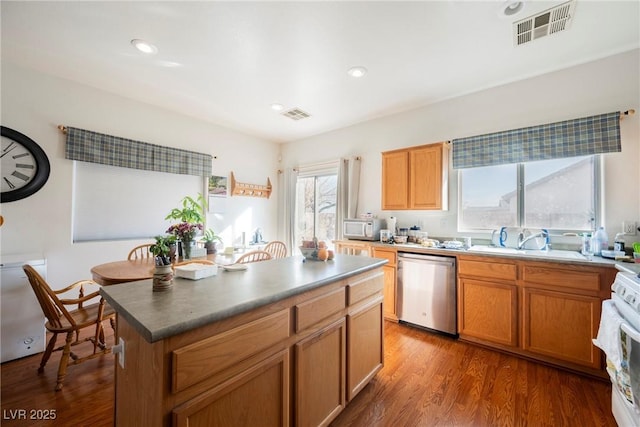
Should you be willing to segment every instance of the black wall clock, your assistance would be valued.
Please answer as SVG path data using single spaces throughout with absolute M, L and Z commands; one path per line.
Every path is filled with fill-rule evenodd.
M 50 172 L 50 164 L 46 154 L 38 144 L 24 134 L 1 125 L 1 135 L 2 139 L 0 155 L 1 188 L 0 199 L 1 203 L 16 201 L 27 197 L 38 191 L 47 182 Z

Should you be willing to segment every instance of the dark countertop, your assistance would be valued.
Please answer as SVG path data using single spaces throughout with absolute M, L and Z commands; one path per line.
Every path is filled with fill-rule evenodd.
M 387 260 L 359 256 L 337 255 L 334 260 L 325 262 L 315 261 L 303 261 L 303 256 L 297 256 L 247 264 L 248 270 L 231 272 L 218 268 L 218 275 L 194 281 L 175 277 L 173 289 L 165 292 L 152 292 L 152 279 L 101 287 L 100 293 L 111 306 L 149 342 L 154 342 L 269 304 L 384 265 Z

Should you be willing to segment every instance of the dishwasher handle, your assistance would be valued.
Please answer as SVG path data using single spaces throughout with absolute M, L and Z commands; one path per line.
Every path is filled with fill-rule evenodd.
M 422 262 L 432 264 L 436 263 L 440 264 L 444 264 L 453 267 L 455 266 L 455 257 L 447 256 L 433 255 L 429 255 L 406 253 L 398 253 L 399 262 L 405 261 L 412 262 Z

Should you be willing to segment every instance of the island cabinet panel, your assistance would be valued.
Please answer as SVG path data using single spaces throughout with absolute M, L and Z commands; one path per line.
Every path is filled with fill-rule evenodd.
M 518 346 L 517 325 L 517 287 L 512 284 L 466 278 L 459 278 L 459 332 L 462 337 L 473 338 L 486 342 L 513 347 Z
M 346 305 L 345 288 L 340 288 L 336 290 L 296 305 L 295 309 L 296 317 L 296 332 L 299 332 L 313 325 L 326 318 L 339 312 L 344 309 Z
M 348 305 L 353 305 L 370 297 L 379 294 L 383 286 L 383 280 L 384 276 L 380 271 L 373 275 L 360 276 L 352 280 L 348 280 Z
M 346 402 L 345 392 L 346 388 L 346 323 L 344 317 L 338 321 L 329 325 L 295 345 L 295 410 L 296 426 L 302 427 L 315 426 L 326 426 L 344 409 Z
M 273 346 L 289 337 L 290 327 L 290 310 L 286 309 L 217 335 L 172 351 L 172 392 L 177 392 L 205 379 Z
M 347 401 L 352 400 L 369 382 L 383 366 L 384 359 L 383 340 L 383 299 L 381 295 L 366 304 L 351 312 L 347 316 L 347 346 L 348 350 L 347 371 Z
M 524 350 L 541 355 L 593 368 L 599 370 L 601 363 L 600 350 L 592 344 L 592 340 L 597 334 L 601 308 L 601 298 L 532 288 L 524 288 L 523 312 Z
M 289 395 L 290 385 L 289 374 L 290 370 L 289 353 L 288 349 L 264 360 L 247 370 L 212 389 L 177 407 L 173 411 L 173 425 L 177 427 L 245 426 L 288 426 L 290 414 Z
M 312 278 L 317 270 L 323 283 L 301 291 L 232 315 L 152 341 L 147 339 L 129 318 L 118 313 L 117 336 L 125 341 L 126 353 L 125 368 L 116 364 L 115 423 L 118 427 L 159 426 L 313 426 L 327 425 L 338 416 L 348 402 L 347 396 L 354 397 L 382 367 L 383 276 L 381 260 L 362 257 L 345 257 L 331 266 L 323 263 L 303 264 L 293 257 L 251 265 L 257 271 L 269 263 L 290 265 L 294 272 L 306 267 Z M 151 295 L 148 310 L 154 310 L 153 299 L 172 298 L 192 287 L 194 292 L 200 292 L 208 286 L 216 287 L 220 293 L 229 288 L 215 276 L 198 283 L 184 281 L 169 294 Z M 347 274 L 330 273 L 350 265 Z M 255 276 L 260 277 L 272 271 L 266 268 Z M 265 291 L 240 284 L 255 293 Z M 241 276 L 229 274 L 229 281 Z M 147 290 L 151 294 L 151 282 Z

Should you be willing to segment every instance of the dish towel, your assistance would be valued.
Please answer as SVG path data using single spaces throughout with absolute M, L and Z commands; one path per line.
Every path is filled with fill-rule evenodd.
M 595 345 L 604 351 L 608 359 L 615 367 L 618 372 L 621 368 L 622 356 L 620 341 L 620 327 L 624 321 L 615 306 L 612 300 L 605 300 L 602 304 L 602 310 L 600 323 L 598 333 L 596 338 L 592 340 Z

